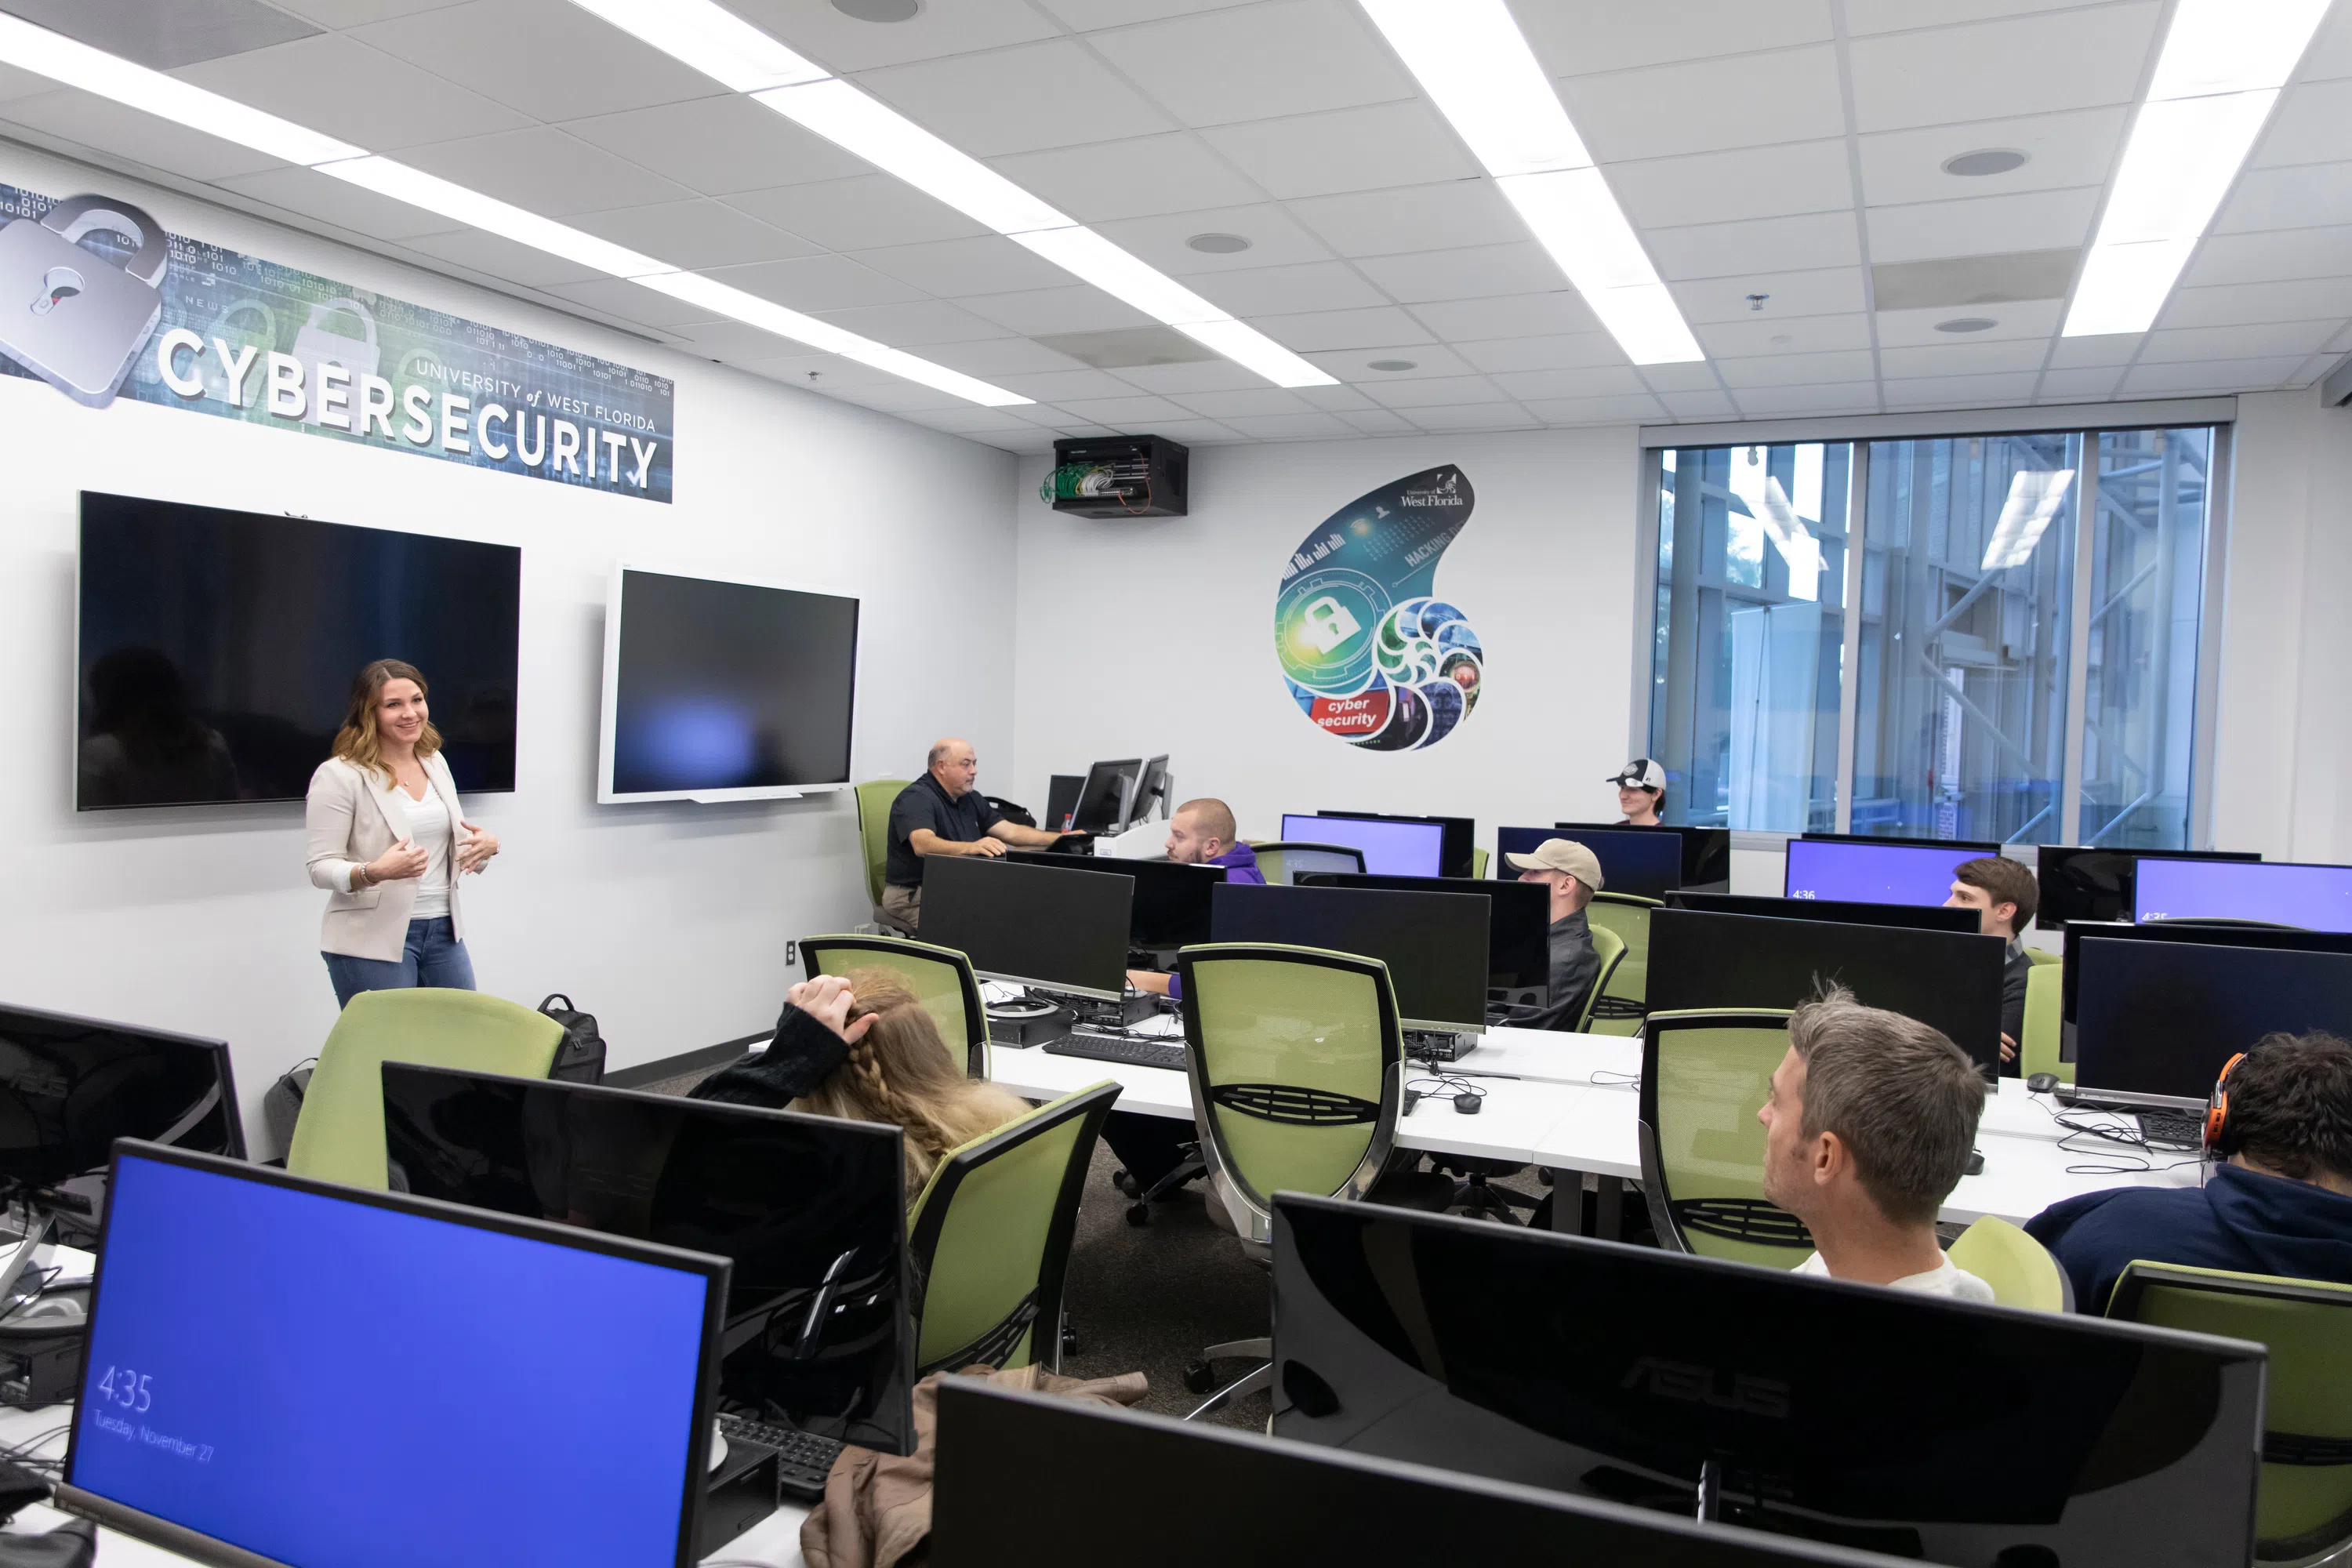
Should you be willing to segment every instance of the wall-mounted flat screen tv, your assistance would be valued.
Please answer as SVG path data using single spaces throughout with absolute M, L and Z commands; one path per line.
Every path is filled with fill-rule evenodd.
M 849 782 L 860 601 L 854 597 L 770 584 L 668 574 L 625 565 L 614 574 L 606 616 L 599 799 L 603 802 L 791 798 L 811 791 L 845 787 Z
M 425 674 L 431 718 L 460 792 L 503 792 L 514 789 L 520 548 L 88 491 L 82 492 L 78 595 L 77 810 L 303 798 L 315 768 L 329 756 L 356 672 L 375 658 L 400 658 Z

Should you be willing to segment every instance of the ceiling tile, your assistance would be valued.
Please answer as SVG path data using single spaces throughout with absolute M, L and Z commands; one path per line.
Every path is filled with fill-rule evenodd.
M 847 251 L 976 237 L 989 233 L 986 227 L 894 176 L 876 174 L 845 180 L 827 181 L 739 193 L 727 198 L 729 205 L 827 248 Z
M 1066 411 L 1123 431 L 1139 432 L 1147 425 L 1187 416 L 1187 410 L 1161 397 L 1147 395 L 1128 395 L 1097 399 L 1063 399 L 1059 405 Z
M 1360 433 L 1335 415 L 1319 412 L 1299 414 L 1238 417 L 1220 422 L 1244 436 L 1262 440 L 1293 440 L 1349 438 Z
M 1877 339 L 1882 348 L 1898 346 L 1937 346 L 1958 342 L 1977 342 L 2022 339 L 2048 340 L 2058 332 L 2063 310 L 2062 300 L 2036 300 L 1976 307 L 1945 307 L 1878 312 L 1874 318 Z M 1937 330 L 1939 322 L 1967 318 L 1993 321 L 1994 326 L 1966 334 L 1947 333 Z
M 1202 133 L 1206 141 L 1274 196 L 1286 199 L 1468 178 L 1479 173 L 1434 110 L 1423 100 L 1412 100 L 1286 120 L 1262 121 L 1216 128 Z
M 173 174 L 205 182 L 288 168 L 280 160 L 75 89 L 58 89 L 9 101 L 0 112 L 6 121 Z
M 1299 353 L 1433 342 L 1432 337 L 1412 315 L 1396 307 L 1260 317 L 1250 323 L 1285 346 Z
M 1918 379 L 1938 376 L 1963 376 L 2000 373 L 2038 373 L 2042 367 L 2049 349 L 2047 340 L 2019 340 L 2004 342 L 1958 342 L 1928 346 L 1882 347 L 1879 353 L 1880 374 L 1884 379 Z
M 1121 379 L 1139 388 L 1163 395 L 1184 395 L 1200 392 L 1244 390 L 1266 387 L 1265 379 L 1229 360 L 1218 359 L 1210 361 L 1124 368 L 1118 373 Z
M 1412 97 L 1415 89 L 1397 58 L 1367 25 L 1355 6 L 1339 0 L 1276 0 L 1243 8 L 1210 12 L 1091 37 L 1092 47 L 1181 122 L 1198 127 L 1355 107 Z
M 58 83 L 52 79 L 0 62 L 0 102 L 38 95 L 58 90 Z
M 1453 350 L 1443 345 L 1427 342 L 1410 342 L 1401 345 L 1383 345 L 1340 351 L 1306 353 L 1303 357 L 1345 383 L 1363 388 L 1377 398 L 1376 386 L 1402 380 L 1438 377 L 1464 377 L 1475 374 L 1475 368 Z M 1405 364 L 1405 369 L 1376 370 L 1370 367 L 1375 363 Z
M 1744 415 L 1749 417 L 1787 416 L 1818 414 L 1869 413 L 1878 411 L 1879 402 L 1875 382 L 1852 382 L 1841 384 L 1804 384 L 1735 389 L 1733 396 Z
M 877 67 L 1002 47 L 1053 37 L 1056 29 L 1022 0 L 954 0 L 925 5 L 904 22 L 882 24 L 857 19 L 823 0 L 730 0 L 730 7 L 748 21 L 837 72 L 861 71 Z
M 1342 412 L 1339 416 L 1360 434 L 1373 436 L 1408 435 L 1417 433 L 1419 428 L 1402 416 L 1384 409 Z
M 2303 365 L 2305 355 L 2139 364 L 2126 374 L 2121 391 L 2131 395 L 2220 393 L 2275 387 L 2286 384 Z
M 831 180 L 870 173 L 871 166 L 837 146 L 744 97 L 730 95 L 563 121 L 563 131 L 692 189 L 722 195 L 809 181 Z
M 968 374 L 992 380 L 1002 375 L 1082 370 L 1087 366 L 1024 337 L 999 337 L 965 342 L 933 341 L 918 343 L 910 339 L 905 342 L 927 359 Z M 937 301 L 877 310 L 922 310 L 934 308 L 954 310 Z M 858 312 L 828 312 L 826 319 L 860 331 L 848 318 Z
M 669 330 L 684 343 L 686 352 L 740 366 L 773 360 L 782 355 L 811 356 L 812 352 L 804 343 L 738 321 L 723 320 L 685 324 Z M 887 374 L 847 361 L 835 362 L 830 355 L 807 358 L 806 364 L 819 368 L 837 363 L 843 375 L 879 376 Z
M 586 282 L 602 276 L 596 269 L 480 230 L 467 228 L 402 241 L 411 250 L 465 267 L 483 275 L 531 289 Z
M 1414 408 L 1443 405 L 1455 405 L 1506 400 L 1507 395 L 1485 375 L 1402 377 L 1362 384 L 1361 389 L 1377 403 L 1391 408 Z
M 1865 308 L 1861 271 L 1855 267 L 1833 267 L 1802 271 L 1762 273 L 1678 282 L 1671 289 L 1688 322 L 1735 321 L 1752 315 L 1780 319 L 1857 311 Z M 1759 307 L 1746 297 L 1756 292 L 1766 296 Z
M 402 162 L 534 212 L 559 216 L 648 205 L 688 197 L 693 192 L 622 158 L 551 127 L 538 127 L 415 147 L 400 153 Z
M 992 166 L 1008 178 L 1079 220 L 1092 224 L 1129 217 L 1248 205 L 1261 200 L 1264 193 L 1195 137 L 1183 132 L 1012 155 L 992 160 Z
M 944 300 L 919 300 L 901 303 L 858 307 L 816 312 L 829 323 L 894 346 L 923 346 L 926 358 L 934 345 L 1004 340 L 1003 329 Z M 1051 363 L 1024 366 L 1028 369 L 1066 368 L 1074 363 L 1043 350 Z
M 2053 371 L 2091 368 L 2119 368 L 2130 363 L 2138 352 L 2144 334 L 2104 334 L 2058 339 L 2052 346 L 2049 365 Z
M 1320 306 L 1349 308 L 1375 308 L 1384 303 L 1384 296 L 1344 262 L 1321 262 L 1192 277 L 1185 280 L 1194 289 L 1230 312 L 1245 319 L 1312 310 Z
M 2131 102 L 2155 39 L 2160 6 L 2149 3 L 2074 9 L 1858 39 L 1849 45 L 1856 127 L 1862 133 Z
M 1468 405 L 1450 405 L 1412 409 L 1407 416 L 1417 429 L 1430 433 L 1495 431 L 1538 428 L 1542 422 L 1513 403 L 1502 403 Z
M 1188 418 L 1155 420 L 1149 432 L 1187 446 L 1234 444 L 1245 438 L 1229 427 L 1213 420 Z
M 1542 66 L 1553 76 L 1571 76 L 1686 60 L 1706 55 L 1739 54 L 1830 40 L 1833 34 L 1827 0 L 1677 0 L 1670 6 L 1627 4 L 1562 5 L 1557 0 L 1526 0 L 1516 9 L 1520 26 Z
M 849 388 L 821 383 L 810 388 L 821 395 L 877 411 L 893 414 L 947 410 L 969 405 L 967 399 L 916 383 L 895 378 L 883 384 Z
M 817 249 L 801 238 L 758 221 L 711 198 L 697 199 L 579 215 L 571 221 L 582 229 L 682 268 L 698 268 L 807 255 Z
M 1572 289 L 1561 288 L 1539 293 L 1506 295 L 1470 300 L 1421 302 L 1413 307 L 1413 315 L 1442 338 L 1455 342 L 1524 335 L 1600 331 L 1600 323 L 1580 293 Z
M 1135 396 L 1135 387 L 1110 373 L 1087 368 L 1072 371 L 1011 374 L 997 378 L 997 384 L 1007 390 L 1046 403 L 1059 404 L 1063 399 L 1093 399 Z
M 919 299 L 919 290 L 844 257 L 824 254 L 769 262 L 709 269 L 712 278 L 795 310 L 814 311 Z
M 1359 257 L 1508 242 L 1525 237 L 1526 226 L 1490 180 L 1471 178 L 1430 184 L 1296 200 L 1287 205 L 1292 216 L 1320 237 L 1340 256 Z
M 1333 253 L 1278 205 L 1262 202 L 1249 206 L 1221 208 L 1118 221 L 1096 226 L 1104 236 L 1160 269 L 1175 276 L 1264 268 L 1296 263 L 1328 260 Z M 1203 233 L 1228 233 L 1252 241 L 1249 248 L 1235 253 L 1205 253 L 1190 247 L 1188 240 Z
M 1034 0 L 1044 11 L 1075 29 L 1088 30 L 1129 25 L 1231 6 L 1249 0 Z
M 346 28 L 451 5 L 452 0 L 275 0 L 283 8 L 330 27 Z
M 2129 114 L 2128 107 L 2111 106 L 2081 110 L 1885 132 L 1857 138 L 1864 201 L 1879 205 L 1965 198 L 2033 190 L 2103 185 L 2111 174 Z M 1941 163 L 1958 153 L 1989 149 L 2006 149 L 2026 153 L 2028 162 L 2009 173 L 1982 176 L 1947 174 Z
M 1065 287 L 973 298 L 969 308 L 975 313 L 1027 337 L 1062 332 L 1100 331 L 1155 324 L 1152 318 L 1090 286 L 1075 284 Z
M 1882 395 L 1887 408 L 1925 407 L 1975 407 L 2025 404 L 2034 396 L 2039 376 L 2037 372 L 1938 376 L 1924 379 L 1892 379 L 1882 382 Z
M 2242 175 L 2212 226 L 2216 234 L 2291 229 L 2352 223 L 2352 162 L 2246 171 Z
M 1558 287 L 1563 280 L 1558 266 L 1539 246 L 1531 242 L 1365 258 L 1354 265 L 1399 302 L 1407 303 L 1544 292 Z
M 191 83 L 374 151 L 414 143 L 425 127 L 434 140 L 522 128 L 531 122 L 523 114 L 346 36 L 329 33 L 184 67 L 171 74 Z
M 1581 369 L 1591 367 L 1622 365 L 1628 363 L 1624 352 L 1606 331 L 1587 331 L 1459 342 L 1455 346 L 1465 361 L 1479 370 L 1491 373 Z
M 2352 80 L 2298 84 L 2285 92 L 2249 163 L 2256 167 L 2352 160 Z
M 1207 417 L 1255 416 L 1309 411 L 1309 404 L 1296 392 L 1274 387 L 1179 395 L 1175 400 L 1192 413 Z
M 2352 225 L 2239 235 L 2209 235 L 2182 278 L 2187 287 L 2352 276 Z
M 709 308 L 688 304 L 647 288 L 620 279 L 601 278 L 590 281 L 550 287 L 546 291 L 593 310 L 656 330 L 667 330 L 713 319 Z
M 1642 376 L 1652 391 L 1660 394 L 1674 392 L 1716 391 L 1721 388 L 1712 363 L 1702 362 L 1680 363 L 1641 367 Z
M 2162 328 L 2205 327 L 2352 317 L 2352 277 L 2221 287 L 2176 289 L 2158 321 Z
M 1621 424 L 1654 421 L 1664 416 L 1665 411 L 1663 403 L 1644 393 L 1631 395 L 1528 400 L 1522 405 L 1543 424 L 1556 426 Z M 1425 411 L 1415 410 L 1412 416 L 1421 420 Z M 1728 407 L 1728 399 L 1723 399 L 1724 406 Z
M 2320 321 L 2159 330 L 2149 333 L 2139 358 L 2140 365 L 2189 361 L 2247 360 L 2284 355 L 2305 356 L 2320 351 L 2344 323 L 2341 314 Z
M 2302 60 L 2298 76 L 2306 81 L 2352 77 L 2352 9 L 2337 5 L 2324 21 Z
M 1719 390 L 1661 393 L 1657 399 L 1675 420 L 1720 420 L 1736 418 L 1739 412 L 1727 395 Z
M 1873 342 L 1870 319 L 1858 311 L 1845 314 L 1781 319 L 1760 313 L 1693 327 L 1705 352 L 1717 358 L 1815 353 L 1871 348 Z
M 1601 163 L 1843 136 L 1845 127 L 1834 48 L 1822 46 L 1779 51 L 1762 57 L 1709 59 L 1559 79 L 1559 90 L 1584 142 Z
M 1066 37 L 989 52 L 887 68 L 861 74 L 858 83 L 969 154 L 983 157 L 1139 136 L 1173 128 L 1168 119 L 1109 72 L 1083 46 Z
M 709 79 L 562 0 L 475 0 L 354 28 L 349 36 L 545 122 L 719 95 L 725 90 Z
M 2037 385 L 2037 399 L 2099 400 L 2113 397 L 2123 372 L 2119 365 L 2045 371 Z
M 1872 34 L 2032 14 L 2103 3 L 2106 0 L 1847 0 L 1845 23 L 1850 36 L 1860 37 Z
M 1874 356 L 1864 350 L 1725 360 L 1717 362 L 1719 375 L 1745 407 L 1748 399 L 1741 393 L 1744 388 L 1858 381 L 1874 375 Z
M 224 177 L 214 182 L 225 189 L 311 219 L 378 238 L 399 240 L 417 235 L 449 231 L 458 226 L 453 220 L 306 168 L 280 165 L 262 173 Z
M 1874 264 L 2076 247 L 2088 242 L 2092 219 L 2101 194 L 2095 186 L 2071 190 L 2032 192 L 1868 209 L 1865 214 Z
M 1675 280 L 1724 278 L 1752 279 L 1759 275 L 1822 268 L 1858 267 L 1861 254 L 1854 219 L 1852 214 L 1822 214 L 1652 230 L 1643 238 L 1654 262 L 1664 278 Z
M 1648 390 L 1638 373 L 1630 365 L 1572 369 L 1521 371 L 1497 374 L 1490 378 L 1507 394 L 1522 401 L 1539 399 L 1648 396 Z
M 1637 229 L 1851 209 L 1854 202 L 1845 141 L 1837 139 L 1654 159 L 1614 164 L 1605 171 L 1608 183 Z
M 944 299 L 1055 288 L 1068 283 L 1071 275 L 1007 237 L 992 235 L 857 251 L 854 258 L 880 272 Z
M 1379 405 L 1356 388 L 1343 384 L 1314 386 L 1295 389 L 1294 394 L 1311 406 L 1332 412 L 1343 413 L 1372 409 Z

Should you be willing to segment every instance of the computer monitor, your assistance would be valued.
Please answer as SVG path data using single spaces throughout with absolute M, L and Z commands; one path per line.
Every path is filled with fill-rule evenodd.
M 1436 874 L 1447 878 L 1468 878 L 1474 874 L 1475 846 L 1475 819 L 1468 817 L 1329 810 L 1325 808 L 1317 814 L 1323 817 L 1339 816 L 1369 820 L 1435 823 L 1445 828 L 1440 871 Z
M 1275 1435 L 1393 1460 L 1425 1463 L 1690 1517 L 1701 1506 L 1702 1480 L 1723 1523 L 1965 1568 L 2143 1568 L 2151 1563 L 2249 1562 L 2267 1363 L 2263 1345 L 2099 1319 L 1982 1305 L 1582 1237 L 1283 1193 L 1274 1200 Z
M 1800 835 L 1802 838 L 1818 842 L 1825 842 L 1896 845 L 1933 848 L 1968 849 L 1978 856 L 1999 854 L 2002 846 L 1996 842 L 1857 833 L 1808 832 Z
M 1978 933 L 1981 924 L 1979 911 L 1971 908 L 1825 900 L 1696 891 L 1684 888 L 1669 893 L 1666 900 L 1670 907 L 1721 913 L 1906 929 Z
M 1046 813 L 1040 825 L 1049 831 L 1069 831 L 1086 780 L 1084 775 L 1049 775 Z
M 2142 924 L 2070 922 L 2062 939 L 2061 994 L 2065 1060 L 2073 1060 L 2074 1026 L 2077 1023 L 2080 944 L 2084 939 L 2100 938 L 2153 943 L 2190 943 L 2212 946 L 2258 948 L 2280 951 L 2352 953 L 2352 933 L 2313 931 L 2237 925 L 2208 925 L 2187 921 Z
M 2352 1038 L 2352 953 L 2090 937 L 2079 942 L 2076 957 L 2075 1090 L 2079 1097 L 2179 1107 L 2202 1106 L 2228 1058 L 2271 1034 L 2322 1030 Z
M 1167 754 L 1159 754 L 1144 761 L 1129 815 L 1129 822 L 1142 822 L 1156 816 L 1163 819 L 1171 816 L 1175 803 L 1169 798 L 1170 783 Z
M 1549 978 L 1549 889 L 1543 885 L 1484 879 L 1410 878 L 1310 871 L 1295 879 L 1295 884 L 1422 893 L 1473 894 L 1489 900 L 1488 991 L 1507 994 L 1501 999 L 1514 1004 L 1541 1005 L 1548 995 Z
M 2185 859 L 2143 856 L 2137 869 L 2134 918 L 2139 921 L 2213 918 L 2252 921 L 2323 931 L 2352 931 L 2352 866 Z
M 1580 829 L 1572 832 L 1556 827 L 1498 827 L 1494 875 L 1500 879 L 1515 879 L 1522 873 L 1507 860 L 1509 854 L 1528 854 L 1549 838 L 1566 838 L 1585 846 L 1599 860 L 1605 891 L 1660 900 L 1680 885 L 1684 847 L 1679 837 L 1648 829 Z
M 2063 931 L 2071 921 L 2104 922 L 2133 920 L 2136 905 L 2136 870 L 2141 851 L 2089 847 L 2044 845 L 2037 847 L 2038 908 L 2034 925 L 2044 931 Z M 2150 857 L 2175 859 L 2262 860 L 2257 852 L 2189 851 L 2149 852 Z
M 1135 879 L 1054 865 L 1015 863 L 1001 858 L 925 857 L 920 940 L 963 952 L 982 977 L 1112 1001 L 1124 994 Z
M 1363 853 L 1366 871 L 1381 874 L 1433 877 L 1444 874 L 1445 827 L 1437 823 L 1343 816 L 1286 815 L 1282 818 L 1282 841 L 1326 844 L 1356 847 Z
M 1613 1503 L 1331 1448 L 998 1387 L 953 1376 L 939 1386 L 939 1431 L 929 1546 L 933 1568 L 1096 1568 L 1108 1541 L 1132 1568 L 1202 1568 L 1206 1564 L 1349 1564 L 1352 1568 L 1421 1568 L 1471 1561 L 1511 1564 L 1638 1564 L 1644 1568 L 1797 1568 L 1802 1564 L 1895 1568 L 1890 1558 L 1674 1519 Z M 1138 1529 L 1137 1478 L 1181 1505 L 1152 1510 L 1148 1529 Z M 1036 1480 L 1054 1478 L 1053 1528 L 1038 1529 Z
M 1380 959 L 1388 966 L 1402 1026 L 1443 1030 L 1483 1030 L 1489 961 L 1489 899 L 1471 894 L 1408 892 L 1323 887 L 1267 886 L 1226 883 L 1213 889 L 1213 941 L 1289 943 Z
M 1125 827 L 1133 816 L 1132 806 L 1143 763 L 1140 758 L 1094 762 L 1079 792 L 1070 825 L 1071 830 L 1093 833 L 1115 832 Z
M 1727 884 L 1730 873 L 1730 830 L 1727 828 L 1667 825 L 1638 827 L 1629 824 L 1607 822 L 1559 822 L 1553 825 L 1558 835 L 1575 838 L 1587 832 L 1673 833 L 1682 839 L 1683 857 L 1679 887 L 1704 888 L 1716 884 Z
M 1965 1050 L 1989 1076 L 1998 1071 L 2005 943 L 1997 937 L 1943 931 L 1924 931 L 1664 909 L 1653 912 L 1646 1004 L 1651 1010 L 1794 1007 L 1829 982 L 1843 984 L 1864 1005 L 1902 1014 L 1938 1029 Z
M 554 1080 L 518 1079 L 389 1062 L 381 1068 L 387 1152 L 396 1181 L 414 1195 L 727 1258 L 732 1264 L 718 1388 L 722 1408 L 751 1418 L 900 1455 L 914 1449 L 911 1398 L 915 1349 L 907 1273 L 902 1131 L 890 1126 Z
M 730 1265 L 722 1258 L 577 1228 L 306 1180 L 265 1167 L 129 1142 L 117 1150 L 59 1507 L 210 1563 L 352 1564 L 462 1561 L 566 1568 L 690 1564 L 711 1442 L 715 1371 Z
M 1784 875 L 1784 894 L 1790 899 L 1822 899 L 1916 905 L 1940 905 L 1948 898 L 1956 867 L 1988 854 L 1974 846 L 1882 845 L 1852 840 L 1800 838 L 1788 841 Z
M 1187 865 L 1095 855 L 1071 855 L 1034 851 L 1008 851 L 1002 858 L 1010 862 L 1124 876 L 1134 884 L 1128 942 L 1134 949 L 1167 950 L 1210 940 L 1212 888 L 1228 879 L 1226 867 Z

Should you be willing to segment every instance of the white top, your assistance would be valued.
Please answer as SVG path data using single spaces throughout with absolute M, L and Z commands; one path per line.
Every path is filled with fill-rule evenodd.
M 417 879 L 417 890 L 410 919 L 417 920 L 446 918 L 450 912 L 449 887 L 453 872 L 453 826 L 447 805 L 437 792 L 428 787 L 425 799 L 420 802 L 409 796 L 405 789 L 395 785 L 395 791 L 406 814 L 412 842 L 428 854 L 427 867 Z
M 1995 1302 L 1994 1291 L 1979 1277 L 1958 1268 L 1946 1255 L 1936 1268 L 1889 1281 L 1885 1288 L 1988 1304 Z M 1828 1277 L 1830 1273 L 1819 1252 L 1814 1252 L 1794 1272 Z

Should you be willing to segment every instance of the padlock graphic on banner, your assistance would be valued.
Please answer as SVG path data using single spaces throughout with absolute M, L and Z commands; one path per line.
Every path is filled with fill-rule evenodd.
M 104 407 L 113 400 L 135 357 L 161 317 L 162 284 L 168 258 L 166 236 L 152 217 L 135 206 L 89 194 L 59 202 L 39 219 L 19 218 L 0 229 L 0 352 L 89 407 Z M 135 242 L 137 250 L 121 268 L 75 243 L 88 233 L 114 231 Z
M 1326 595 L 1312 601 L 1303 607 L 1297 634 L 1300 639 L 1328 656 L 1362 629 L 1360 624 L 1351 613 L 1333 596 Z
M 248 298 L 232 303 L 215 317 L 209 335 L 234 355 L 249 347 L 255 351 L 255 361 L 247 365 L 240 401 L 239 388 L 231 384 L 227 364 L 214 343 L 208 340 L 198 366 L 205 396 L 229 407 L 254 407 L 263 404 L 267 355 L 278 348 L 278 327 L 274 311 L 262 300 Z
M 362 376 L 378 374 L 381 354 L 376 325 L 370 310 L 357 300 L 344 295 L 312 304 L 307 321 L 297 333 L 291 355 L 305 366 L 307 403 L 305 423 L 319 425 L 322 409 L 320 369 L 331 363 L 347 371 L 350 389 L 341 399 L 345 424 L 357 424 L 350 411 L 360 406 L 359 383 Z M 362 335 L 354 336 L 333 326 L 337 317 L 347 314 L 358 321 Z

